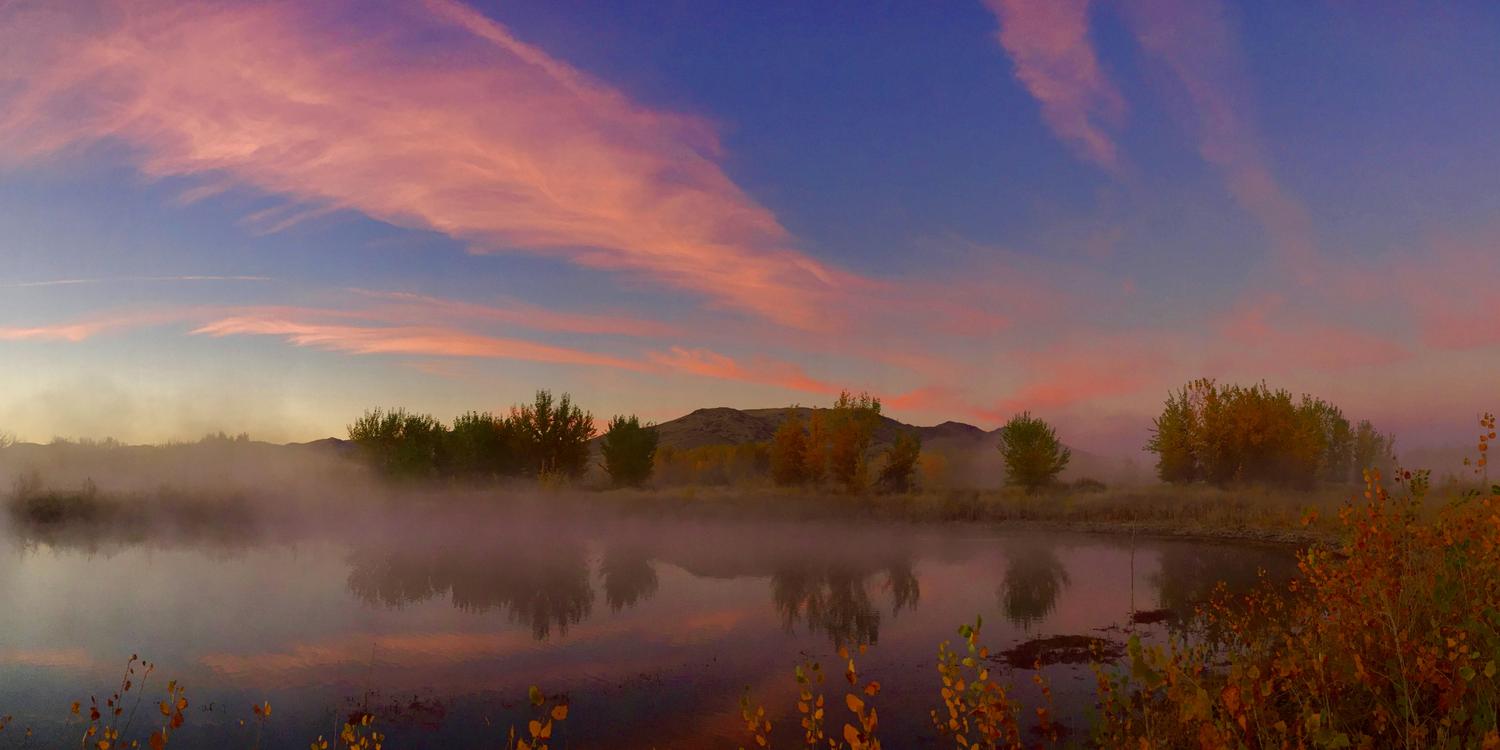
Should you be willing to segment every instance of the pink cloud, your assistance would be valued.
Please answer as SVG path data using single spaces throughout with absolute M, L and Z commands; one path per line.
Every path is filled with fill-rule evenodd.
M 234 335 L 268 335 L 282 337 L 296 346 L 311 347 L 352 354 L 388 354 L 507 359 L 607 367 L 638 371 L 646 369 L 642 363 L 615 357 L 521 340 L 490 337 L 435 327 L 398 326 L 387 327 L 320 324 L 272 316 L 242 315 L 209 322 L 195 329 L 192 333 L 220 337 Z
M 1041 106 L 1043 117 L 1050 128 L 1084 158 L 1112 171 L 1118 167 L 1117 149 L 1105 125 L 1118 123 L 1124 114 L 1124 101 L 1101 68 L 1089 37 L 1089 0 L 1053 0 L 1046 2 L 1027 0 L 986 0 L 986 4 L 1000 20 L 998 39 L 1015 64 L 1017 77 Z
M 692 349 L 675 346 L 665 352 L 653 352 L 650 356 L 651 361 L 669 370 L 703 377 L 775 386 L 796 391 L 823 394 L 836 394 L 840 392 L 840 386 L 810 377 L 799 367 L 790 363 L 759 358 L 746 365 L 733 358 L 707 349 Z
M 1500 269 L 1494 260 L 1500 256 L 1500 226 L 1492 226 L 1468 236 L 1455 236 L 1449 232 L 1430 238 L 1420 246 L 1388 260 L 1366 279 L 1366 289 L 1375 289 L 1381 305 L 1395 301 L 1403 305 L 1413 320 L 1425 344 L 1436 349 L 1457 351 L 1500 346 L 1500 305 L 1496 304 L 1496 289 L 1500 289 Z
M 81 342 L 103 333 L 163 324 L 180 320 L 189 313 L 179 310 L 166 311 L 114 312 L 94 315 L 74 322 L 31 326 L 0 326 L 0 341 L 61 341 L 73 343 Z
M 216 188 L 229 183 L 287 197 L 300 207 L 254 218 L 254 225 L 272 231 L 311 212 L 349 208 L 399 226 L 441 232 L 468 242 L 479 253 L 519 249 L 551 255 L 583 266 L 625 272 L 700 294 L 719 304 L 791 326 L 816 327 L 827 320 L 819 301 L 864 281 L 802 254 L 774 216 L 731 181 L 716 161 L 723 151 L 711 126 L 699 119 L 650 109 L 512 35 L 506 27 L 452 0 L 429 0 L 424 5 L 381 6 L 379 14 L 357 4 L 164 4 L 130 1 L 52 6 L 12 3 L 0 10 L 0 48 L 9 48 L 0 81 L 0 159 L 31 159 L 105 140 L 122 144 L 147 176 L 200 176 Z
M 1366 366 L 1391 364 L 1409 357 L 1411 352 L 1389 336 L 1378 335 L 1325 321 L 1326 317 L 1310 311 L 1289 312 L 1287 301 L 1277 295 L 1268 295 L 1240 305 L 1221 320 L 1218 331 L 1229 348 L 1213 358 L 1219 360 L 1210 369 L 1230 367 L 1265 373 L 1283 372 L 1290 369 L 1326 371 L 1330 372 Z
M 1171 381 L 1180 365 L 1175 355 L 1159 343 L 1152 343 L 1153 335 L 1145 332 L 1132 336 L 1122 335 L 1083 339 L 1058 344 L 1019 357 L 1028 372 L 1022 383 L 992 408 L 975 409 L 976 415 L 1001 423 L 1020 411 L 1062 410 L 1101 399 L 1134 395 Z

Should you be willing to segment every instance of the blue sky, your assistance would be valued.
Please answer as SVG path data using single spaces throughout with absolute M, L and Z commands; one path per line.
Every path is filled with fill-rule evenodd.
M 543 386 L 572 391 L 599 416 L 628 411 L 662 421 L 699 406 L 827 403 L 842 386 L 880 393 L 893 416 L 922 423 L 956 418 L 991 427 L 1021 408 L 1044 414 L 1080 446 L 1133 451 L 1166 390 L 1196 376 L 1266 381 L 1333 399 L 1351 413 L 1427 441 L 1462 435 L 1490 391 L 1500 340 L 1495 309 L 1500 103 L 1490 94 L 1500 75 L 1500 10 L 1491 4 L 1273 4 L 1175 0 L 910 3 L 432 3 L 418 4 L 211 4 L 182 11 L 135 3 L 10 4 L 0 16 L 0 253 L 0 429 L 32 440 L 93 434 L 156 442 L 223 428 L 281 441 L 336 434 L 366 406 L 400 404 L 449 417 L 467 408 L 501 409 Z

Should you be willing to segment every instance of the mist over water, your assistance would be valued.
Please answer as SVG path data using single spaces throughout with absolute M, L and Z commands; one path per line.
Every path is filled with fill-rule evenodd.
M 961 624 L 983 616 L 986 642 L 1000 651 L 1037 637 L 1080 634 L 1122 641 L 1130 628 L 1159 639 L 1166 625 L 1131 625 L 1132 611 L 1191 608 L 1220 579 L 1244 589 L 1262 568 L 1279 578 L 1291 574 L 1292 555 L 1283 548 L 1035 531 L 1003 532 L 981 527 L 584 516 L 547 493 L 388 490 L 350 475 L 313 473 L 275 499 L 268 488 L 241 487 L 264 512 L 245 528 L 160 527 L 132 533 L 42 533 L 28 526 L 0 529 L 0 707 L 44 736 L 60 730 L 69 702 L 109 692 L 132 652 L 157 663 L 155 679 L 177 678 L 188 684 L 194 707 L 181 739 L 189 746 L 239 737 L 252 704 L 268 699 L 276 709 L 265 746 L 307 742 L 362 706 L 377 714 L 396 745 L 470 744 L 503 738 L 506 726 L 524 723 L 527 686 L 570 696 L 567 740 L 577 747 L 740 746 L 739 700 L 748 687 L 783 731 L 795 730 L 793 666 L 809 657 L 835 668 L 837 647 L 867 645 L 860 673 L 885 685 L 878 700 L 884 736 L 903 745 L 928 735 L 927 710 L 938 705 L 935 648 Z M 1093 687 L 1086 665 L 1046 666 L 1064 721 L 1082 730 Z M 235 474 L 202 462 L 202 478 Z M 1010 675 L 1029 699 L 1029 672 Z

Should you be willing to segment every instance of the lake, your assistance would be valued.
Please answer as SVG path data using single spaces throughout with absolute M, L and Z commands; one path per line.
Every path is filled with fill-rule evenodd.
M 768 708 L 779 747 L 796 744 L 794 666 L 808 658 L 825 664 L 832 735 L 846 719 L 838 646 L 869 645 L 858 659 L 862 678 L 880 681 L 881 738 L 889 748 L 934 744 L 927 711 L 941 706 L 934 662 L 939 642 L 982 615 L 985 641 L 997 652 L 1044 636 L 1085 635 L 1122 643 L 1132 631 L 1160 641 L 1168 623 L 1134 624 L 1132 612 L 1190 609 L 1220 581 L 1244 590 L 1261 572 L 1283 579 L 1296 571 L 1292 550 L 1282 547 L 977 527 L 619 520 L 584 524 L 493 514 L 364 521 L 315 533 L 114 541 L 28 539 L 0 529 L 0 711 L 48 740 L 74 736 L 65 725 L 70 702 L 111 693 L 132 653 L 156 663 L 145 701 L 149 713 L 166 678 L 185 682 L 192 705 L 175 746 L 249 746 L 254 736 L 250 705 L 269 700 L 274 709 L 260 742 L 263 747 L 302 747 L 356 710 L 370 709 L 394 747 L 499 746 L 508 726 L 525 726 L 527 686 L 567 696 L 572 709 L 555 747 L 737 747 L 749 743 L 739 720 L 739 700 L 746 690 Z M 1086 733 L 1094 686 L 1088 664 L 1045 666 L 1064 725 Z M 994 666 L 1030 706 L 1036 704 L 1031 669 Z

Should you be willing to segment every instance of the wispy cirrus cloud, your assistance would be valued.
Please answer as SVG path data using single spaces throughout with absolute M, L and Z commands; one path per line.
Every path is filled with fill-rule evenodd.
M 1218 332 L 1227 347 L 1212 357 L 1211 369 L 1228 369 L 1266 373 L 1302 370 L 1330 372 L 1375 365 L 1386 365 L 1406 359 L 1412 354 L 1407 347 L 1387 335 L 1379 335 L 1329 321 L 1327 315 L 1289 309 L 1289 302 L 1281 295 L 1272 294 L 1242 302 L 1221 319 Z
M 0 341 L 56 341 L 78 343 L 107 332 L 114 332 L 164 324 L 184 319 L 193 313 L 187 310 L 164 309 L 141 311 L 116 311 L 92 314 L 74 321 L 23 326 L 0 326 Z
M 647 369 L 642 363 L 622 358 L 522 340 L 486 336 L 445 328 L 409 326 L 361 326 L 317 323 L 283 317 L 248 315 L 240 315 L 212 321 L 194 329 L 192 333 L 218 337 L 234 335 L 266 335 L 280 337 L 297 346 L 316 348 L 352 354 L 390 354 L 504 359 L 607 367 L 637 371 Z
M 822 299 L 861 285 L 862 279 L 803 254 L 775 216 L 737 186 L 717 163 L 723 151 L 712 127 L 702 119 L 650 109 L 515 36 L 503 25 L 454 0 L 382 6 L 375 13 L 356 3 L 164 4 L 123 0 L 110 3 L 10 3 L 0 9 L 0 47 L 8 47 L 0 77 L 0 160 L 32 159 L 104 141 L 120 144 L 148 177 L 196 176 L 216 189 L 235 184 L 286 197 L 302 207 L 254 219 L 270 231 L 310 211 L 350 209 L 399 226 L 442 232 L 466 242 L 479 254 L 516 249 L 551 255 L 582 266 L 624 272 L 702 295 L 712 302 L 790 326 L 816 327 L 828 321 Z
M 662 338 L 684 335 L 684 330 L 680 326 L 641 318 L 624 313 L 602 314 L 563 312 L 513 299 L 501 299 L 492 304 L 482 304 L 413 293 L 356 289 L 355 294 L 383 302 L 378 312 L 383 316 L 395 319 L 432 318 L 478 322 L 487 321 L 505 323 L 534 330 L 555 332 L 608 335 L 644 338 Z
M 1162 62 L 1183 88 L 1192 118 L 1191 126 L 1202 158 L 1219 169 L 1233 198 L 1264 227 L 1281 268 L 1305 283 L 1314 280 L 1321 272 L 1316 240 L 1306 208 L 1277 181 L 1254 117 L 1254 99 L 1237 39 L 1223 5 L 1217 0 L 1130 0 L 1120 4 L 1143 50 Z
M 759 358 L 747 362 L 710 350 L 698 348 L 673 347 L 667 351 L 651 353 L 650 360 L 666 370 L 710 378 L 775 386 L 795 391 L 820 394 L 838 394 L 842 388 L 838 385 L 811 377 L 798 366 L 788 362 Z
M 1113 172 L 1119 165 L 1118 150 L 1109 129 L 1123 118 L 1126 104 L 1102 68 L 1089 37 L 1089 0 L 1054 0 L 1046 2 L 1027 0 L 985 0 L 985 4 L 1000 19 L 999 42 L 1014 62 L 1017 78 L 1040 104 L 1047 125 L 1085 159 Z

